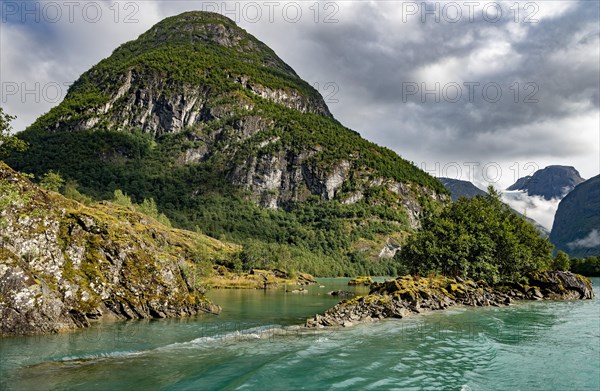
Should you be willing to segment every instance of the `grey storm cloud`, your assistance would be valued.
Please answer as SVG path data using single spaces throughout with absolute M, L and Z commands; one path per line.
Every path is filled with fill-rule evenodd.
M 472 22 L 464 19 L 457 23 L 409 23 L 393 29 L 394 20 L 382 25 L 375 5 L 366 8 L 362 19 L 367 21 L 357 28 L 355 21 L 342 22 L 339 29 L 314 29 L 311 33 L 315 40 L 320 42 L 323 61 L 327 58 L 333 65 L 342 85 L 362 83 L 365 99 L 370 106 L 385 105 L 398 113 L 413 110 L 408 102 L 424 107 L 427 123 L 431 128 L 454 132 L 458 143 L 462 143 L 460 136 L 504 131 L 509 127 L 519 126 L 550 119 L 556 120 L 589 110 L 598 110 L 598 64 L 598 37 L 597 14 L 590 12 L 589 5 L 581 4 L 563 16 L 539 22 L 525 27 L 521 37 L 511 37 L 511 28 L 523 27 L 507 18 L 496 23 L 490 23 L 480 18 Z M 432 95 L 408 95 L 402 92 L 408 83 L 424 84 L 430 91 L 439 82 L 442 87 L 450 81 L 461 85 L 466 82 L 481 83 L 474 87 L 475 97 L 470 103 L 467 86 L 463 86 L 461 100 L 453 102 L 440 93 Z M 477 70 L 457 69 L 454 77 L 435 73 L 445 67 L 432 67 L 427 74 L 427 65 L 445 62 L 469 65 L 468 59 L 495 46 L 506 53 L 495 56 L 491 48 L 489 58 L 483 55 Z M 482 97 L 482 85 L 493 82 L 500 86 L 503 96 L 498 102 L 492 102 L 495 98 L 495 88 L 488 89 L 487 100 Z M 586 53 L 585 64 L 575 64 L 582 59 L 568 60 L 569 52 L 577 52 L 578 47 Z M 410 29 L 419 29 L 424 39 L 407 39 L 403 34 L 410 34 Z M 519 96 L 515 97 L 514 82 L 519 82 Z M 386 30 L 392 31 L 392 37 L 386 36 Z M 550 137 L 553 129 L 547 129 Z M 425 67 L 425 72 L 416 72 Z
M 125 41 L 133 39 L 163 18 L 189 10 L 215 9 L 236 20 L 244 28 L 271 47 L 304 78 L 318 88 L 339 120 L 365 137 L 393 149 L 408 159 L 433 166 L 434 162 L 498 162 L 506 173 L 513 162 L 535 162 L 540 168 L 549 164 L 575 165 L 584 176 L 591 177 L 600 171 L 599 97 L 600 85 L 600 32 L 598 16 L 599 3 L 582 1 L 522 2 L 518 22 L 514 20 L 514 1 L 493 2 L 502 6 L 503 16 L 495 22 L 486 20 L 481 10 L 488 2 L 480 2 L 471 21 L 464 7 L 462 17 L 452 24 L 443 16 L 438 23 L 429 15 L 424 23 L 420 13 L 409 15 L 407 9 L 422 2 L 382 1 L 278 2 L 271 21 L 264 1 L 255 2 L 262 10 L 262 16 L 254 21 L 242 12 L 247 2 L 145 1 L 117 2 L 99 1 L 105 16 L 97 23 L 81 20 L 52 23 L 21 22 L 16 14 L 0 21 L 1 82 L 70 82 Z M 22 129 L 58 102 L 23 100 L 16 96 L 3 97 L 2 106 L 19 117 L 14 129 Z M 503 95 L 496 103 L 482 98 L 482 85 L 497 83 Z M 290 2 L 302 8 L 302 19 L 285 18 L 281 11 Z M 436 95 L 409 94 L 405 89 L 412 86 L 434 89 L 437 82 L 441 87 Z M 462 97 L 456 102 L 448 101 L 441 93 L 443 89 L 454 97 L 451 83 L 461 86 Z M 511 184 L 521 173 L 512 172 L 495 183 L 501 187 Z M 524 23 L 523 19 L 534 5 L 536 23 Z M 121 9 L 116 23 L 112 9 L 133 3 L 130 10 Z M 471 100 L 465 82 L 479 83 Z M 124 23 L 124 16 L 132 10 L 135 23 Z M 427 8 L 442 7 L 449 2 L 428 2 Z M 480 183 L 492 182 L 479 173 L 474 174 Z M 519 83 L 519 96 L 515 103 L 515 83 Z M 494 88 L 488 90 L 487 98 L 494 98 Z M 535 102 L 524 101 L 530 93 Z

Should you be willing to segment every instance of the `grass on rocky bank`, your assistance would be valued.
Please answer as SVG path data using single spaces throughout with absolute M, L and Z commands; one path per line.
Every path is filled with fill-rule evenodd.
M 203 284 L 208 288 L 219 289 L 267 289 L 274 288 L 286 285 L 307 285 L 317 283 L 312 275 L 305 273 L 288 273 L 277 269 L 271 270 L 252 269 L 249 273 L 239 273 L 233 272 L 221 266 L 217 266 L 212 276 L 208 276 L 202 280 Z

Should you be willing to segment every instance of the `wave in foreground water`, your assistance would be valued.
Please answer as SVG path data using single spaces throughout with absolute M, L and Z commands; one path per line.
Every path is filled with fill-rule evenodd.
M 38 338 L 36 347 L 42 354 L 34 362 L 13 360 L 13 367 L 3 369 L 3 377 L 12 390 L 116 390 L 129 389 L 200 390 L 225 389 L 237 390 L 356 389 L 378 390 L 385 389 L 412 390 L 596 390 L 600 389 L 600 304 L 597 298 L 590 301 L 540 302 L 522 303 L 506 308 L 458 308 L 400 320 L 390 320 L 338 330 L 306 330 L 272 323 L 260 325 L 250 322 L 220 318 L 181 322 L 151 322 L 139 324 L 136 334 L 139 338 L 124 349 L 121 343 L 111 345 L 108 337 L 73 346 L 76 351 L 63 354 L 52 351 L 49 340 Z M 19 344 L 4 351 L 15 354 Z M 64 342 L 54 341 L 57 349 L 63 349 Z

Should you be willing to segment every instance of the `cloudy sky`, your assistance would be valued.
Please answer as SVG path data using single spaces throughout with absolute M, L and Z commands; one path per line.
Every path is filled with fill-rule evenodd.
M 598 1 L 429 2 L 391 1 L 321 1 L 286 2 L 106 1 L 5 1 L 1 2 L 0 49 L 1 106 L 18 117 L 12 127 L 20 131 L 61 100 L 71 82 L 122 43 L 134 39 L 162 18 L 190 10 L 208 10 L 223 13 L 274 49 L 303 79 L 316 84 L 337 119 L 367 138 L 392 149 L 437 176 L 470 179 L 480 186 L 492 183 L 503 189 L 517 179 L 549 164 L 574 165 L 585 179 L 600 173 L 600 129 L 599 93 L 600 34 Z

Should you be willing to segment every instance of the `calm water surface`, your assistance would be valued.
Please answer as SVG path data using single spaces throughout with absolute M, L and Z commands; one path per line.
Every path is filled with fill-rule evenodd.
M 220 316 L 204 315 L 187 319 L 101 323 L 91 328 L 68 334 L 0 339 L 0 390 L 299 390 L 386 390 L 600 390 L 600 303 L 598 299 L 600 279 L 594 280 L 596 299 L 588 301 L 540 302 L 525 302 L 506 308 L 458 308 L 397 320 L 388 320 L 335 331 L 303 331 L 289 326 L 300 324 L 307 318 L 334 305 L 338 300 L 326 294 L 332 289 L 348 289 L 345 279 L 320 279 L 320 285 L 309 287 L 309 294 L 286 293 L 284 289 L 274 291 L 234 290 L 211 291 L 210 297 L 225 308 Z

